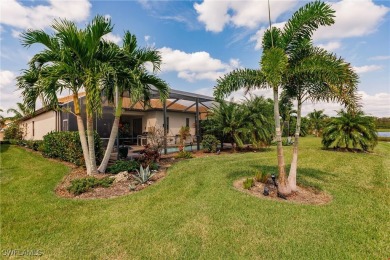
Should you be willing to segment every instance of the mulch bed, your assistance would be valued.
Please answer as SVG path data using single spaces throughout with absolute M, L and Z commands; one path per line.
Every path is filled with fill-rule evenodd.
M 332 202 L 332 197 L 328 194 L 324 192 L 311 188 L 303 187 L 298 187 L 298 191 L 293 193 L 287 197 L 287 200 L 286 200 L 277 196 L 277 188 L 272 184 L 268 182 L 266 184 L 259 182 L 255 182 L 255 186 L 248 190 L 243 188 L 243 182 L 248 178 L 245 178 L 234 181 L 233 185 L 236 189 L 240 191 L 262 199 L 297 203 L 299 204 L 322 205 Z M 267 196 L 263 195 L 265 185 L 269 190 L 269 195 Z

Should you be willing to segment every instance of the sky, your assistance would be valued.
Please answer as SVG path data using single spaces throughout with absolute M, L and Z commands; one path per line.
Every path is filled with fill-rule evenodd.
M 27 66 L 29 59 L 42 48 L 41 46 L 23 47 L 20 42 L 20 33 L 28 29 L 42 29 L 49 33 L 53 33 L 50 26 L 55 18 L 64 18 L 76 22 L 79 27 L 83 27 L 97 14 L 109 17 L 114 25 L 113 32 L 104 38 L 122 45 L 121 38 L 127 30 L 136 35 L 139 47 L 152 47 L 158 49 L 162 56 L 163 64 L 158 75 L 169 83 L 170 88 L 211 96 L 217 79 L 227 73 L 237 68 L 245 68 L 260 69 L 259 62 L 262 54 L 261 38 L 268 25 L 268 17 L 267 0 L 211 0 L 189 1 L 151 1 L 147 0 L 131 1 L 52 0 L 44 1 L 31 0 L 25 1 L 1 0 L 0 8 L 0 107 L 3 111 L 2 116 L 8 116 L 5 112 L 8 108 L 16 108 L 16 102 L 22 102 L 21 96 L 15 85 L 15 79 Z M 379 117 L 390 117 L 390 1 L 352 0 L 328 1 L 335 11 L 335 24 L 329 27 L 320 27 L 313 36 L 314 44 L 340 56 L 352 65 L 361 78 L 358 89 L 363 107 L 363 111 L 367 114 Z M 282 28 L 293 13 L 308 2 L 295 0 L 270 0 L 272 25 Z M 303 116 L 315 109 L 324 109 L 327 115 L 334 116 L 343 106 L 333 103 L 312 103 L 308 102 L 303 105 Z M 253 94 L 272 98 L 271 90 L 253 90 Z M 239 91 L 231 94 L 237 102 L 243 99 L 243 92 Z M 69 93 L 60 93 L 63 97 Z

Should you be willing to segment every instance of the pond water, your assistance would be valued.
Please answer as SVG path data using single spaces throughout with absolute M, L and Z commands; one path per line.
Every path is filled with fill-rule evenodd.
M 378 132 L 378 137 L 390 137 L 390 132 Z

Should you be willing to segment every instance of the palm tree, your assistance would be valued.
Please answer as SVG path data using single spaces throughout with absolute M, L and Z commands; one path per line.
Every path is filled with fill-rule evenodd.
M 232 99 L 230 103 L 223 100 L 218 104 L 213 105 L 209 114 L 209 123 L 205 126 L 205 130 L 207 133 L 214 134 L 215 132 L 220 133 L 225 136 L 230 140 L 232 147 L 232 151 L 235 151 L 236 146 L 241 147 L 243 146 L 243 136 L 249 131 L 245 126 L 246 117 L 242 115 L 244 114 L 244 110 L 240 104 L 234 103 Z
M 344 148 L 349 149 L 351 146 L 355 149 L 361 149 L 364 151 L 371 150 L 376 146 L 377 142 L 377 135 L 374 118 L 365 116 L 363 112 L 352 113 L 349 111 L 342 110 L 338 112 L 338 117 L 332 118 L 325 128 L 323 133 L 323 137 L 322 144 L 327 148 L 332 146 L 335 148 Z
M 159 70 L 161 62 L 161 56 L 157 50 L 146 48 L 138 48 L 136 37 L 129 32 L 126 32 L 123 39 L 123 45 L 121 49 L 113 47 L 118 53 L 117 59 L 111 60 L 111 68 L 106 75 L 104 84 L 106 87 L 104 91 L 110 102 L 115 104 L 115 117 L 106 151 L 103 159 L 98 169 L 99 172 L 105 172 L 118 131 L 119 122 L 122 111 L 122 106 L 124 95 L 129 94 L 133 103 L 142 99 L 146 102 L 149 98 L 152 86 L 159 91 L 161 100 L 165 100 L 168 96 L 169 92 L 169 87 L 167 83 L 154 75 L 147 72 L 145 65 L 150 62 L 152 64 L 154 73 Z
M 17 120 L 27 115 L 31 114 L 31 110 L 30 110 L 22 103 L 18 103 L 20 102 L 16 103 L 17 107 L 16 109 L 14 108 L 9 108 L 7 111 L 7 113 L 13 113 L 14 115 L 14 116 L 10 118 L 13 120 Z
M 303 40 L 310 39 L 314 31 L 321 25 L 330 25 L 334 23 L 333 16 L 333 11 L 328 4 L 317 1 L 312 3 L 309 3 L 299 9 L 286 24 L 282 30 L 272 27 L 265 32 L 263 39 L 263 55 L 261 61 L 261 70 L 240 69 L 232 72 L 217 81 L 217 85 L 214 93 L 217 98 L 221 98 L 228 94 L 241 88 L 245 88 L 248 91 L 253 88 L 260 88 L 269 87 L 273 90 L 274 102 L 274 113 L 275 129 L 277 145 L 278 169 L 278 190 L 281 195 L 289 195 L 291 192 L 291 188 L 288 184 L 286 176 L 280 126 L 279 107 L 278 95 L 280 87 L 282 87 L 291 73 L 289 61 L 294 49 L 298 48 Z M 312 65 L 295 72 L 301 73 L 315 69 Z
M 56 106 L 58 103 L 56 93 L 68 88 L 73 93 L 74 109 L 87 170 L 88 175 L 97 173 L 95 153 L 94 148 L 93 125 L 93 113 L 101 114 L 101 89 L 100 80 L 104 71 L 104 62 L 111 59 L 115 53 L 105 52 L 103 47 L 107 45 L 103 40 L 102 37 L 112 31 L 111 21 L 101 16 L 96 16 L 86 28 L 82 30 L 77 28 L 74 22 L 63 20 L 55 20 L 52 27 L 55 32 L 52 36 L 41 30 L 29 30 L 22 34 L 22 39 L 23 45 L 28 47 L 35 44 L 41 44 L 46 48 L 35 55 L 30 62 L 30 67 L 36 67 L 39 71 L 39 78 L 35 85 L 25 84 L 24 80 L 21 76 L 18 80 L 18 85 L 23 91 L 22 93 L 25 99 L 25 103 L 34 109 L 36 98 L 42 93 L 47 99 L 49 104 Z M 82 88 L 86 92 L 87 140 L 83 121 L 81 117 L 78 94 Z
M 317 137 L 318 137 L 323 128 L 325 123 L 325 119 L 329 117 L 325 114 L 324 115 L 324 110 L 320 110 L 318 111 L 314 109 L 314 111 L 309 113 L 308 113 L 307 117 L 309 118 L 310 122 L 310 126 L 311 128 L 314 132 L 316 136 Z

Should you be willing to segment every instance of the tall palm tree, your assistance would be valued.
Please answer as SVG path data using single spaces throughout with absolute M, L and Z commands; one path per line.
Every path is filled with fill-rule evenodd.
M 274 113 L 275 129 L 277 145 L 278 169 L 278 190 L 281 195 L 289 195 L 291 191 L 286 175 L 281 135 L 279 111 L 279 89 L 283 86 L 291 72 L 289 68 L 290 57 L 295 49 L 299 47 L 302 41 L 306 39 L 310 39 L 313 33 L 319 26 L 330 25 L 334 23 L 333 14 L 334 12 L 328 4 L 317 1 L 312 3 L 309 3 L 299 9 L 286 24 L 282 30 L 272 27 L 266 31 L 263 37 L 263 55 L 261 61 L 261 70 L 240 69 L 232 72 L 217 81 L 217 85 L 214 93 L 217 98 L 221 98 L 228 94 L 241 88 L 245 88 L 248 91 L 253 88 L 260 88 L 269 87 L 273 90 L 274 102 Z M 316 70 L 314 66 L 307 66 L 305 71 Z
M 73 93 L 74 109 L 87 170 L 88 175 L 97 173 L 96 161 L 94 148 L 93 125 L 93 113 L 101 113 L 101 90 L 100 79 L 104 71 L 104 62 L 111 59 L 115 53 L 103 52 L 105 44 L 102 37 L 112 31 L 111 21 L 101 16 L 96 16 L 92 21 L 85 29 L 78 29 L 74 22 L 63 20 L 54 20 L 52 27 L 54 31 L 54 35 L 50 35 L 41 30 L 29 30 L 22 34 L 22 39 L 23 45 L 28 47 L 35 44 L 41 44 L 46 48 L 34 56 L 29 63 L 31 67 L 36 66 L 39 71 L 39 80 L 40 84 L 35 84 L 32 87 L 27 84 L 23 84 L 23 79 L 19 78 L 19 85 L 25 98 L 25 103 L 32 107 L 35 106 L 34 98 L 38 97 L 37 92 L 46 96 L 50 104 L 57 106 L 57 100 L 56 93 L 68 88 Z M 78 96 L 81 89 L 86 92 L 87 138 L 85 134 L 85 128 L 81 116 Z
M 128 93 L 133 103 L 142 99 L 147 102 L 150 95 L 152 86 L 159 91 L 161 100 L 165 100 L 168 96 L 169 92 L 169 87 L 167 83 L 154 75 L 147 72 L 146 67 L 146 63 L 152 63 L 154 73 L 160 69 L 161 61 L 161 56 L 157 50 L 148 48 L 138 48 L 136 37 L 129 32 L 126 32 L 123 39 L 123 45 L 121 49 L 114 47 L 118 53 L 117 59 L 110 62 L 111 68 L 105 76 L 105 87 L 104 92 L 110 102 L 115 104 L 115 110 L 114 121 L 106 151 L 103 159 L 98 169 L 99 172 L 105 172 L 118 131 L 119 122 L 122 111 L 122 106 L 124 95 Z
M 331 119 L 331 120 L 324 129 L 323 136 L 322 144 L 327 148 L 332 146 L 336 148 L 344 148 L 349 149 L 351 146 L 356 149 L 361 149 L 365 151 L 369 150 L 374 148 L 377 143 L 377 135 L 374 118 L 365 116 L 363 112 L 359 111 L 354 113 L 347 111 L 342 110 L 338 112 L 338 116 Z

